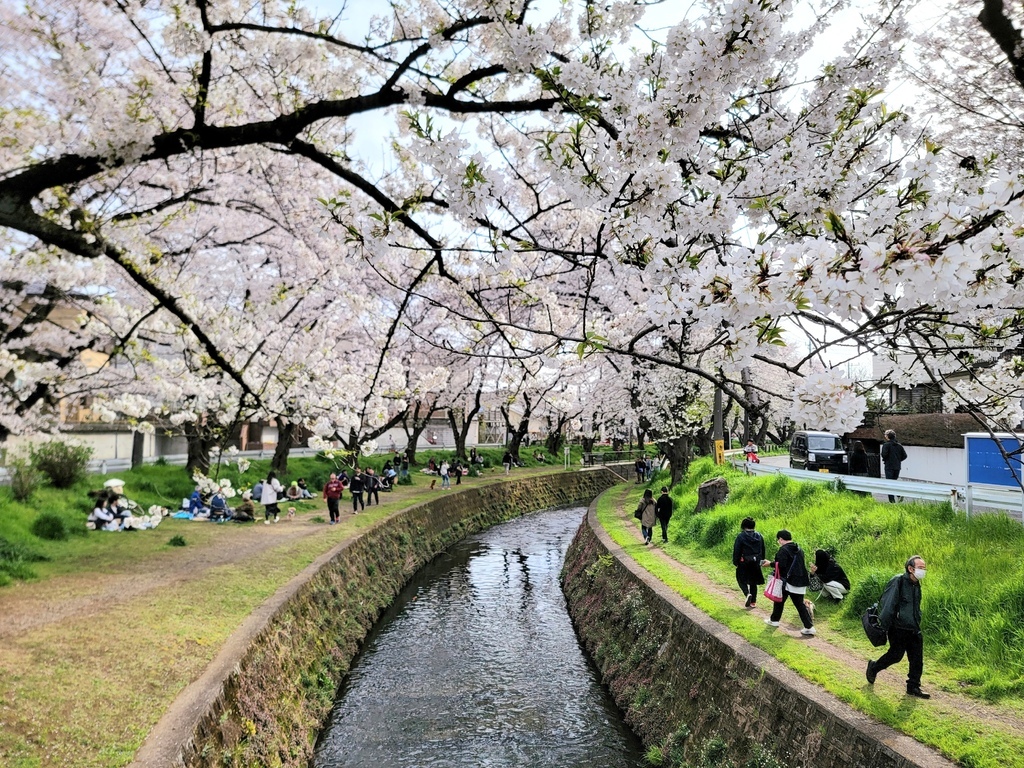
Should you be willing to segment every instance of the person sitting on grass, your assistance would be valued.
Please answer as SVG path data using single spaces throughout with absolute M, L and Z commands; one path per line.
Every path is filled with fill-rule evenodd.
M 229 511 L 226 499 L 220 491 L 214 493 L 210 500 L 210 519 L 214 521 L 223 521 L 229 518 Z
M 232 511 L 232 519 L 237 522 L 255 522 L 255 506 L 252 500 L 252 495 L 251 491 L 245 491 L 242 495 L 242 502 Z
M 300 497 L 302 500 L 313 499 L 313 495 L 307 486 L 305 479 L 300 477 L 297 481 L 297 485 L 300 490 Z
M 117 530 L 113 515 L 108 506 L 109 498 L 107 492 L 101 492 L 96 498 L 94 507 L 88 518 L 88 522 L 92 522 L 95 530 Z
M 198 515 L 207 514 L 208 510 L 203 501 L 200 487 L 197 484 L 189 500 L 188 513 L 193 516 Z
M 851 582 L 843 569 L 826 550 L 818 549 L 814 552 L 815 562 L 810 568 L 810 573 L 819 580 L 822 586 L 821 594 L 825 595 L 836 600 L 842 600 L 851 588 Z

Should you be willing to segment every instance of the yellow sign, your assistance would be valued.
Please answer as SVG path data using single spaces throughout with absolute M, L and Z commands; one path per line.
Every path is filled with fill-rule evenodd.
M 725 459 L 724 454 L 724 440 L 716 440 L 714 443 L 714 460 L 716 465 L 720 465 L 724 463 Z
M 819 468 L 819 473 L 830 473 L 830 470 L 827 468 Z

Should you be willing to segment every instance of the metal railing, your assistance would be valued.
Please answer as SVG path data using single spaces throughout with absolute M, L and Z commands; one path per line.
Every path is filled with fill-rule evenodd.
M 604 452 L 586 452 L 582 454 L 584 466 L 597 466 L 605 464 L 619 464 L 629 462 L 635 462 L 637 458 L 647 457 L 646 453 L 642 451 L 608 451 Z
M 732 465 L 753 475 L 781 474 L 798 480 L 831 483 L 838 480 L 850 490 L 936 502 L 949 501 L 955 506 L 963 505 L 968 517 L 980 507 L 1004 510 L 1024 519 L 1024 494 L 1018 489 L 1002 488 L 991 486 L 946 484 L 907 480 L 892 480 L 880 478 L 810 471 L 773 466 L 767 464 L 733 460 Z

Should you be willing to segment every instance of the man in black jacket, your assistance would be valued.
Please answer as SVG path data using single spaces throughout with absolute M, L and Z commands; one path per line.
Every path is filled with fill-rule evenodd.
M 673 512 L 673 502 L 669 494 L 667 487 L 662 487 L 660 495 L 656 503 L 656 515 L 661 527 L 662 537 L 662 543 L 668 543 L 667 530 L 668 524 Z
M 906 561 L 904 573 L 893 577 L 887 585 L 879 602 L 879 626 L 888 632 L 889 648 L 878 661 L 869 661 L 866 672 L 868 684 L 873 684 L 879 672 L 900 661 L 906 654 L 909 665 L 906 694 L 927 700 L 931 696 L 920 689 L 923 670 L 923 639 L 920 627 L 921 581 L 926 573 L 926 563 L 920 555 L 913 555 Z
M 903 446 L 897 441 L 895 432 L 891 430 L 885 431 L 886 442 L 881 446 L 880 454 L 884 469 L 885 479 L 899 479 L 903 460 L 907 460 L 907 454 Z M 895 496 L 891 494 L 887 497 L 890 503 L 895 503 Z

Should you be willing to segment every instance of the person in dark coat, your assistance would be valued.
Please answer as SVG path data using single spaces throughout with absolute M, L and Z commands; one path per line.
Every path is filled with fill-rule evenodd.
M 733 555 L 733 563 L 736 568 L 736 576 L 737 582 L 746 599 L 744 607 L 753 608 L 756 604 L 758 589 L 765 581 L 761 568 L 761 564 L 766 558 L 764 538 L 755 530 L 756 524 L 753 518 L 747 516 L 741 523 L 741 532 L 735 537 Z
M 809 571 L 822 582 L 822 593 L 840 601 L 851 589 L 851 583 L 844 570 L 826 550 L 818 549 L 814 552 L 815 560 Z
M 667 528 L 670 519 L 673 513 L 673 501 L 669 495 L 667 487 L 662 487 L 660 495 L 656 503 L 656 517 L 660 524 L 662 535 L 662 543 L 668 543 Z
M 349 482 L 349 489 L 353 504 L 353 514 L 366 508 L 363 500 L 364 480 L 364 476 L 361 470 L 355 469 Z
M 899 479 L 902 464 L 907 458 L 907 454 L 903 446 L 899 443 L 893 430 L 885 431 L 886 442 L 881 447 L 880 454 L 884 469 L 885 479 Z M 887 496 L 890 503 L 895 503 L 895 496 L 891 494 Z
M 868 456 L 862 441 L 855 441 L 853 447 L 849 464 L 850 474 L 854 476 L 868 476 Z
M 764 621 L 771 626 L 778 627 L 785 603 L 785 597 L 789 597 L 796 607 L 804 628 L 800 632 L 804 635 L 816 635 L 812 617 L 804 600 L 809 584 L 809 574 L 807 570 L 803 551 L 792 539 L 791 533 L 784 529 L 777 532 L 777 542 L 779 546 L 775 561 L 763 561 L 762 565 L 770 567 L 778 565 L 780 577 L 784 580 L 783 601 L 773 604 L 772 615 Z
M 866 676 L 868 683 L 873 685 L 878 673 L 902 660 L 904 655 L 908 657 L 909 669 L 907 683 L 907 695 L 927 699 L 931 696 L 921 690 L 921 680 L 923 669 L 923 638 L 921 630 L 921 583 L 926 573 L 926 563 L 920 555 L 913 555 L 906 561 L 904 572 L 892 578 L 887 585 L 879 602 L 878 618 L 880 627 L 888 632 L 889 648 L 879 660 L 868 662 Z

